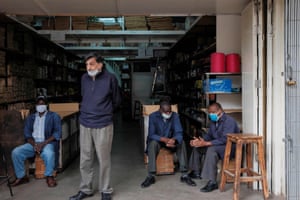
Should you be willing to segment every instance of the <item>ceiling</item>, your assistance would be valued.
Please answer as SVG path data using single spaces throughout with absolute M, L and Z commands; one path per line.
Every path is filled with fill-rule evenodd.
M 188 31 L 190 27 L 196 24 L 201 18 L 201 16 L 208 15 L 230 14 L 239 15 L 243 9 L 251 0 L 162 0 L 92 0 L 50 0 L 26 0 L 26 4 L 23 0 L 1 0 L 0 9 L 0 13 L 4 13 L 10 15 L 57 16 L 98 16 L 109 17 L 132 16 L 144 15 L 145 16 L 177 16 L 186 17 L 189 23 L 183 30 L 149 31 L 136 31 L 120 30 L 114 31 L 68 30 L 53 30 L 49 31 L 41 30 L 38 32 L 45 35 L 55 42 L 62 44 L 67 49 L 79 55 L 84 54 L 90 51 L 100 51 L 105 57 L 114 56 L 147 56 L 148 52 L 153 50 L 162 51 L 167 50 L 171 47 Z M 107 46 L 97 45 L 95 41 L 103 43 L 113 42 L 120 45 Z M 88 43 L 91 45 L 79 45 L 83 43 Z M 69 45 L 73 42 L 75 45 Z

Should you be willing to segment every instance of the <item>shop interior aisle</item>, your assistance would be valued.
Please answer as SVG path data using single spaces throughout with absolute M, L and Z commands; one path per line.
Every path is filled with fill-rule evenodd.
M 210 193 L 203 193 L 198 190 L 205 185 L 207 181 L 196 179 L 197 187 L 192 187 L 180 182 L 180 172 L 173 175 L 158 176 L 156 179 L 157 182 L 148 188 L 143 189 L 139 186 L 146 176 L 146 170 L 143 161 L 143 156 L 141 144 L 141 134 L 138 121 L 122 120 L 122 116 L 119 112 L 115 117 L 115 132 L 112 151 L 112 185 L 114 189 L 113 200 L 175 200 L 194 199 L 217 200 L 221 199 L 226 200 L 232 199 L 232 185 L 226 183 L 225 192 L 220 192 L 218 189 Z M 79 157 L 61 173 L 57 176 L 58 186 L 55 188 L 48 188 L 44 179 L 35 180 L 33 176 L 30 176 L 30 183 L 13 188 L 14 197 L 10 197 L 9 189 L 4 185 L 0 186 L 0 199 L 3 200 L 61 200 L 68 200 L 71 195 L 77 193 L 80 180 L 79 167 Z M 241 188 L 240 200 L 259 200 L 264 198 L 261 192 L 253 191 L 249 189 L 243 184 Z M 93 200 L 99 200 L 101 197 L 95 189 L 95 196 L 86 199 Z M 269 198 L 278 200 L 283 198 L 277 197 Z M 98 163 L 95 163 L 96 170 Z

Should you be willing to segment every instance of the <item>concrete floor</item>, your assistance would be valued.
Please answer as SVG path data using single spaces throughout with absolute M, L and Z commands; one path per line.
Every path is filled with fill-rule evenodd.
M 220 200 L 218 199 L 228 200 L 232 199 L 232 184 L 227 184 L 224 193 L 218 190 L 208 193 L 203 193 L 198 190 L 205 185 L 207 181 L 199 179 L 195 180 L 198 186 L 192 187 L 180 182 L 180 174 L 160 176 L 156 177 L 156 183 L 152 185 L 148 188 L 142 189 L 140 185 L 147 173 L 144 165 L 139 126 L 138 122 L 125 121 L 118 115 L 115 120 L 115 132 L 112 153 L 112 185 L 114 189 L 113 200 L 176 200 L 191 199 Z M 44 179 L 37 180 L 32 176 L 29 183 L 13 188 L 14 197 L 10 197 L 8 188 L 4 185 L 0 186 L 0 200 L 33 200 L 37 199 L 48 200 L 68 200 L 69 197 L 77 193 L 80 180 L 79 167 L 79 157 L 62 172 L 58 174 L 57 179 L 58 185 L 54 188 L 48 188 Z M 240 200 L 258 200 L 263 199 L 262 192 L 254 191 L 247 188 L 245 184 L 241 184 Z M 102 199 L 95 188 L 95 196 L 86 199 L 93 200 Z M 271 195 L 270 199 L 279 200 L 285 199 L 282 197 L 275 197 Z M 96 168 L 99 163 L 95 163 Z M 95 181 L 94 185 L 98 185 Z

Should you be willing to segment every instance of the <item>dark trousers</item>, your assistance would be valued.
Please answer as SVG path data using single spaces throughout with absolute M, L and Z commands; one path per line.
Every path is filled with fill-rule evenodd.
M 189 169 L 197 174 L 199 174 L 202 170 L 203 165 L 205 157 L 206 147 L 193 147 L 192 150 L 189 160 Z
M 179 170 L 182 172 L 187 172 L 187 156 L 186 147 L 184 142 L 181 143 L 183 144 L 177 144 L 175 148 L 169 148 L 164 145 L 164 143 L 158 142 L 154 140 L 152 140 L 148 145 L 148 172 L 152 174 L 156 172 L 156 159 L 160 149 L 163 147 L 164 147 L 171 150 L 172 151 L 176 152 L 179 162 Z

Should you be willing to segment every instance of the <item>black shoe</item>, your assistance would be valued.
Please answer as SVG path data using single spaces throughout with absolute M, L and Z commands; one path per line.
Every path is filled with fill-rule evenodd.
M 87 194 L 81 191 L 80 191 L 75 195 L 70 197 L 69 200 L 79 200 L 89 197 L 93 196 L 93 194 Z
M 196 184 L 188 175 L 184 175 L 182 176 L 181 176 L 180 180 L 182 181 L 180 182 L 185 182 L 187 185 L 192 186 L 196 186 Z
M 102 200 L 112 200 L 112 197 L 110 193 L 102 193 Z
M 145 188 L 150 186 L 150 185 L 155 183 L 155 177 L 153 176 L 149 177 L 151 176 L 147 176 L 145 180 L 141 185 L 142 188 Z
M 202 179 L 201 176 L 202 175 L 198 172 L 193 171 L 188 174 L 190 178 L 195 179 Z
M 206 186 L 200 189 L 201 192 L 210 192 L 216 189 L 218 189 L 218 184 L 215 182 L 209 181 Z

